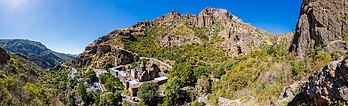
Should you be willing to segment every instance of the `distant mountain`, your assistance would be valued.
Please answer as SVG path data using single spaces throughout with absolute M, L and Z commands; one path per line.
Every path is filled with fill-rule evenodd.
M 34 62 L 39 66 L 43 68 L 52 68 L 58 64 L 65 62 L 75 57 L 73 55 L 61 53 L 56 52 L 49 49 L 46 46 L 39 42 L 22 39 L 0 39 L 0 46 L 3 46 L 5 49 L 6 50 L 11 52 L 18 53 L 22 54 L 26 56 L 32 61 Z

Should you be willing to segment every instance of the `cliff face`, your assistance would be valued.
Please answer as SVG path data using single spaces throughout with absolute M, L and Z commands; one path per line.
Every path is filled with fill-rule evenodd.
M 348 31 L 348 25 L 347 27 L 348 21 L 347 19 L 348 15 L 348 0 L 305 0 L 301 7 L 301 11 L 300 16 L 295 32 L 295 36 L 293 40 L 293 43 L 290 49 L 291 52 L 296 52 L 298 57 L 302 58 L 308 55 L 311 49 L 318 47 L 325 47 L 333 43 L 342 48 L 330 48 L 333 46 L 328 46 L 327 50 L 333 51 L 337 50 L 346 51 L 348 50 L 346 46 L 347 45 L 348 37 L 347 33 Z
M 240 54 L 245 54 L 257 49 L 261 46 L 275 44 L 277 39 L 282 36 L 275 36 L 272 34 L 256 28 L 249 24 L 244 23 L 242 20 L 228 12 L 226 9 L 210 8 L 206 8 L 197 15 L 187 14 L 180 14 L 175 11 L 173 11 L 156 19 L 137 23 L 128 28 L 113 31 L 106 35 L 101 37 L 86 47 L 85 51 L 76 58 L 69 62 L 72 65 L 78 67 L 83 67 L 91 65 L 94 68 L 99 68 L 107 61 L 111 62 L 116 65 L 122 65 L 137 61 L 137 52 L 129 50 L 128 45 L 133 43 L 141 39 L 151 37 L 152 40 L 147 42 L 163 48 L 170 47 L 178 47 L 186 45 L 203 45 L 208 43 L 216 45 L 216 47 L 226 51 L 226 55 L 232 56 L 236 56 Z
M 209 27 L 210 29 L 209 34 L 213 34 L 216 30 L 218 34 L 218 36 L 223 37 L 223 39 L 221 43 L 221 47 L 225 48 L 227 50 L 228 54 L 232 56 L 236 56 L 240 54 L 245 54 L 255 50 L 262 46 L 275 44 L 276 43 L 274 40 L 281 36 L 275 36 L 272 34 L 257 28 L 256 28 L 250 24 L 244 22 L 236 16 L 233 15 L 225 9 L 209 8 L 202 10 L 193 20 L 194 25 L 198 27 Z M 219 31 L 217 31 L 220 26 L 221 27 L 222 27 Z M 216 25 L 218 26 L 213 26 Z

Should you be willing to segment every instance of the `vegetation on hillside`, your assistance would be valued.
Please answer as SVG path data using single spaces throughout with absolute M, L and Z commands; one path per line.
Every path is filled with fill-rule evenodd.
M 6 63 L 0 66 L 0 104 L 3 105 L 43 105 L 48 104 L 57 105 L 61 105 L 63 104 L 62 100 L 63 96 L 59 94 L 59 90 L 64 88 L 66 85 L 60 86 L 62 85 L 57 84 L 55 76 L 59 76 L 58 72 L 53 71 L 49 70 L 44 70 L 40 67 L 20 55 L 10 53 L 11 59 Z
M 52 68 L 56 66 L 73 58 L 74 58 L 74 56 L 67 54 L 59 53 L 51 50 L 46 47 L 46 46 L 39 42 L 22 39 L 0 39 L 0 46 L 3 46 L 5 49 L 6 50 L 10 52 L 19 53 L 23 55 L 28 57 L 29 59 L 30 60 L 34 62 L 39 66 L 45 69 L 46 68 Z

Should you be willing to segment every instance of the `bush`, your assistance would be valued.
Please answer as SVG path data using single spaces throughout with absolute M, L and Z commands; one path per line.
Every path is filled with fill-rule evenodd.
M 166 106 L 170 106 L 174 104 L 176 100 L 180 98 L 181 96 L 179 92 L 180 92 L 181 84 L 178 77 L 177 76 L 173 76 L 175 77 L 169 79 L 165 86 L 165 93 L 166 95 L 164 99 L 164 104 L 162 105 Z
M 297 76 L 297 75 L 305 70 L 306 70 L 306 66 L 301 62 L 297 61 L 293 63 L 292 64 L 291 70 L 292 74 L 292 75 Z
M 155 105 L 156 102 L 155 101 L 156 94 L 158 87 L 158 85 L 151 82 L 146 82 L 141 85 L 137 94 L 138 96 L 142 101 L 143 102 L 146 104 L 151 105 Z
M 342 32 L 342 36 L 343 40 L 348 42 L 348 36 L 347 32 L 343 31 Z
M 85 100 L 84 97 L 86 97 L 87 93 L 86 92 L 85 84 L 83 82 L 79 84 L 77 90 L 78 88 L 78 92 L 79 96 L 83 98 L 83 100 Z
M 111 74 L 107 73 L 102 73 L 99 77 L 100 82 L 103 84 L 105 84 L 106 81 L 110 78 L 111 78 Z
M 225 74 L 224 69 L 223 67 L 219 66 L 217 67 L 216 67 L 212 73 L 215 78 L 221 78 L 221 76 Z
M 120 95 L 116 95 L 111 92 L 106 92 L 102 94 L 101 93 L 99 101 L 98 106 L 112 106 L 116 105 L 116 106 L 120 105 L 121 101 L 120 102 Z M 115 97 L 118 96 L 119 96 L 119 97 Z
M 332 61 L 331 54 L 329 52 L 323 51 L 319 51 L 317 55 L 315 55 L 311 65 L 313 70 L 317 70 L 321 68 L 325 65 L 331 61 Z
M 181 63 L 177 64 L 176 64 L 170 72 L 170 76 L 168 77 L 180 76 L 180 78 L 178 78 L 181 84 L 188 85 L 189 85 L 193 84 L 196 80 L 197 79 L 193 76 L 194 74 L 192 68 L 193 67 L 189 64 Z
M 108 70 L 108 69 L 113 67 L 113 64 L 109 62 L 107 63 L 102 67 L 106 70 Z
M 198 88 L 199 89 L 199 93 L 204 94 L 206 94 L 210 92 L 210 84 L 209 79 L 205 76 L 201 76 L 200 80 L 199 78 L 196 84 L 196 88 Z
M 97 80 L 96 73 L 94 71 L 90 71 L 86 74 L 86 78 L 85 78 L 87 83 L 89 83 L 93 82 Z

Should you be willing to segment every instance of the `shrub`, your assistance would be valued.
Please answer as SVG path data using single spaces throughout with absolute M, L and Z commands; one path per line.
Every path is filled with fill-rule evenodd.
M 347 32 L 343 31 L 342 32 L 342 36 L 343 40 L 348 42 L 348 36 Z
M 102 67 L 106 70 L 108 70 L 108 69 L 113 67 L 113 64 L 109 62 L 107 63 Z
M 146 104 L 151 105 L 149 104 L 155 105 L 154 102 L 155 104 L 155 100 L 157 89 L 158 89 L 158 85 L 151 82 L 146 82 L 141 85 L 137 94 L 138 96 L 142 101 L 143 102 Z
M 96 73 L 93 71 L 89 71 L 86 75 L 86 82 L 89 83 L 93 82 L 97 80 Z
M 332 61 L 331 54 L 329 52 L 323 51 L 319 51 L 317 55 L 314 56 L 311 66 L 313 70 L 316 70 L 322 68 L 323 66 L 331 61 Z
M 292 64 L 291 71 L 293 73 L 291 74 L 295 76 L 302 72 L 306 69 L 306 66 L 301 62 L 297 61 L 293 63 Z

